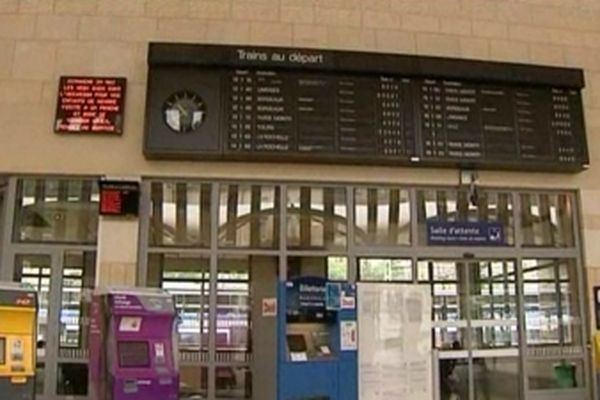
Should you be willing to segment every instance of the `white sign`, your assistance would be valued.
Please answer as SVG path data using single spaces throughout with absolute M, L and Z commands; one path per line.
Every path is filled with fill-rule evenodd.
M 291 362 L 303 362 L 308 360 L 306 352 L 294 352 L 290 353 Z
M 346 293 L 342 293 L 341 304 L 341 308 L 344 309 L 355 309 L 356 307 L 355 295 L 347 295 Z
M 262 301 L 262 316 L 265 317 L 273 317 L 277 316 L 277 299 L 275 298 L 263 298 Z
M 340 330 L 341 338 L 340 345 L 341 351 L 356 351 L 358 347 L 357 321 L 340 321 Z
M 358 283 L 358 327 L 360 334 L 358 341 L 360 349 L 358 353 L 359 361 L 359 400 L 433 400 L 434 396 L 432 371 L 431 324 L 431 296 L 429 287 L 417 285 L 395 285 L 375 283 Z
M 156 358 L 164 358 L 165 354 L 164 349 L 164 344 L 162 343 L 156 343 L 154 344 L 155 350 L 155 354 Z
M 24 354 L 23 341 L 20 339 L 13 339 L 12 344 L 11 360 L 14 362 L 22 362 L 24 359 Z

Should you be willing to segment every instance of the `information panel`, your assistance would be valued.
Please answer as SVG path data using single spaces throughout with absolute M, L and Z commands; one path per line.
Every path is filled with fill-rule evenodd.
M 212 158 L 229 160 L 286 161 L 399 165 L 440 166 L 566 171 L 584 170 L 589 164 L 581 99 L 582 75 L 578 70 L 412 57 L 355 53 L 300 51 L 269 49 L 250 50 L 233 47 L 200 46 L 204 52 L 195 46 L 155 45 L 151 48 L 145 155 L 156 158 Z
M 99 211 L 100 215 L 109 216 L 137 216 L 139 211 L 139 182 L 131 181 L 121 181 L 99 180 L 100 200 Z
M 98 133 L 121 134 L 123 130 L 124 103 L 126 88 L 126 78 L 101 77 L 60 77 L 54 132 L 61 133 Z
M 358 283 L 358 316 L 359 400 L 394 400 L 398 399 L 427 400 L 434 400 L 432 368 L 431 323 L 431 296 L 429 287 L 417 285 L 391 285 L 383 283 Z
M 226 151 L 248 153 L 258 152 L 349 155 L 355 157 L 369 156 L 393 158 L 397 156 L 406 157 L 414 154 L 414 114 L 410 101 L 411 80 L 383 76 L 375 78 L 350 76 L 340 77 L 327 75 L 291 73 L 262 70 L 236 70 L 229 73 L 225 96 L 228 125 L 226 131 Z

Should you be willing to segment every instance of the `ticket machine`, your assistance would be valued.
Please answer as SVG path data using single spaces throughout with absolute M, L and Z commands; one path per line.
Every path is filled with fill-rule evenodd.
M 179 376 L 177 357 L 176 313 L 173 297 L 160 289 L 137 289 L 117 289 L 98 290 L 93 296 L 90 329 L 90 376 L 91 400 L 178 400 Z
M 279 292 L 279 317 L 278 400 L 357 400 L 357 335 L 355 285 L 346 283 L 330 282 L 320 277 L 300 277 L 281 284 Z
M 30 400 L 35 398 L 35 373 L 36 357 L 35 346 L 37 322 L 37 297 L 35 289 L 13 283 L 0 283 L 0 397 L 13 400 Z

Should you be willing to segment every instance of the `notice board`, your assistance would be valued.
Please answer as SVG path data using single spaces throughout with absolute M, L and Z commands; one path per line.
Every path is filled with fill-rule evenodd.
M 54 128 L 56 133 L 68 133 L 121 134 L 123 130 L 125 96 L 126 88 L 126 79 L 114 77 L 60 77 Z
M 431 297 L 429 288 L 421 285 L 391 285 L 383 283 L 358 283 L 359 375 L 359 400 L 395 400 L 399 399 L 422 400 L 434 400 L 434 388 L 432 374 L 431 315 Z

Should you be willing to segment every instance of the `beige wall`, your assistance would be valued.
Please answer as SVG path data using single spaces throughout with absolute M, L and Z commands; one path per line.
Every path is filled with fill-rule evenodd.
M 457 182 L 457 171 L 374 167 L 282 166 L 275 169 L 261 164 L 219 163 L 147 162 L 142 154 L 147 42 L 152 41 L 277 45 L 406 53 L 520 62 L 584 68 L 587 84 L 584 96 L 592 168 L 588 172 L 573 175 L 485 172 L 480 175 L 482 185 L 576 188 L 582 191 L 587 260 L 589 265 L 600 265 L 600 247 L 594 245 L 600 238 L 600 44 L 600 1 L 596 0 L 182 0 L 0 0 L 0 173 L 37 173 L 192 176 L 280 179 L 316 179 L 450 184 Z M 124 132 L 122 137 L 71 137 L 56 135 L 52 131 L 58 76 L 67 75 L 120 75 L 129 79 Z

